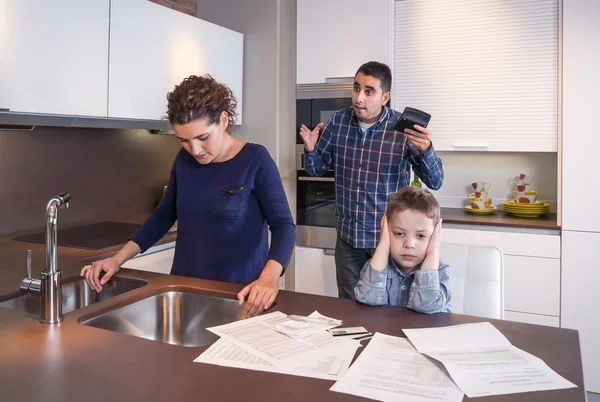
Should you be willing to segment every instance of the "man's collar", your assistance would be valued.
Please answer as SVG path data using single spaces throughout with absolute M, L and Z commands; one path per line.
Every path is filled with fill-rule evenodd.
M 386 105 L 382 107 L 382 112 L 379 117 L 378 121 L 373 125 L 376 127 L 380 125 L 389 115 L 389 109 Z M 353 120 L 357 126 L 359 125 L 359 121 L 357 116 L 356 115 L 354 108 L 352 107 L 351 115 Z

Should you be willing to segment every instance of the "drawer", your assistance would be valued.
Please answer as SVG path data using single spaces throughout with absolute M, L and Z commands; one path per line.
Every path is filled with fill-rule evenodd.
M 448 228 L 444 228 L 442 232 L 442 241 L 452 243 L 478 245 L 492 245 L 501 248 L 505 255 L 511 255 L 552 258 L 559 259 L 561 245 L 560 236 L 555 235 L 502 232 L 483 230 L 471 230 Z
M 548 326 L 555 327 L 559 328 L 559 317 L 540 315 L 509 311 L 505 310 L 504 315 L 504 319 L 508 321 L 512 321 L 532 324 Z
M 560 313 L 560 260 L 548 258 L 524 257 L 520 256 L 504 255 L 505 279 L 505 310 L 534 314 L 539 314 L 558 317 Z

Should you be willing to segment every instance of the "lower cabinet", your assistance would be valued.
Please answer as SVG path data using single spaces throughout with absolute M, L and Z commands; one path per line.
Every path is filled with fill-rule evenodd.
M 173 242 L 167 244 L 153 247 L 147 250 L 144 254 L 140 254 L 122 265 L 121 267 L 164 274 L 170 274 L 173 262 L 175 247 L 175 243 Z
M 487 230 L 475 230 L 468 228 L 444 228 L 442 235 L 442 242 L 477 245 L 493 245 L 502 249 L 504 256 L 504 274 L 505 320 L 558 327 L 560 323 L 561 263 L 560 256 L 561 237 L 558 231 L 553 234 L 541 234 Z
M 600 270 L 597 263 L 600 259 L 600 233 L 590 232 L 563 231 L 563 238 L 562 247 L 563 257 L 562 262 L 561 327 L 578 330 L 579 334 L 583 364 L 584 378 L 586 389 L 591 392 L 600 393 L 600 304 L 598 300 L 598 285 L 600 281 Z
M 334 297 L 338 297 L 334 253 L 334 249 L 325 249 L 295 246 L 295 266 L 294 275 L 295 291 L 298 292 Z

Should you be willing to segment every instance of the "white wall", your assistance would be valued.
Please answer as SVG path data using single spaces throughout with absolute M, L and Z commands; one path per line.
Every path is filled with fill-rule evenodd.
M 477 180 L 484 180 L 491 183 L 490 194 L 493 198 L 493 205 L 497 206 L 506 200 L 511 198 L 515 189 L 512 178 L 520 173 L 531 175 L 534 179 L 533 184 L 539 192 L 539 199 L 550 202 L 552 211 L 556 212 L 557 192 L 557 153 L 473 152 L 440 152 L 439 155 L 443 163 L 445 176 L 442 188 L 434 193 L 443 207 L 461 207 L 467 204 L 467 196 L 472 190 L 470 183 Z M 435 147 L 435 127 L 431 127 L 433 134 L 433 143 Z
M 260 144 L 266 147 L 278 166 L 291 210 L 295 221 L 296 203 L 295 151 L 296 45 L 296 0 L 198 0 L 198 17 L 244 34 L 244 75 L 243 79 L 244 113 L 243 125 L 234 128 L 234 136 L 243 140 Z M 286 280 L 293 278 L 294 258 L 286 270 L 293 275 L 286 275 Z

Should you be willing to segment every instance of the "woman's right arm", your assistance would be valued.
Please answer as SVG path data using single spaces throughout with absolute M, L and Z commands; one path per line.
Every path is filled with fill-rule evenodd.
M 80 275 L 85 278 L 90 287 L 98 292 L 102 291 L 102 286 L 120 269 L 121 265 L 139 253 L 145 251 L 160 239 L 176 221 L 177 217 L 176 205 L 177 193 L 176 167 L 181 154 L 181 150 L 172 167 L 168 186 L 161 201 L 153 213 L 148 219 L 131 237 L 124 247 L 112 257 L 107 259 L 94 262 L 90 265 L 86 265 L 81 271 Z M 102 271 L 106 273 L 100 281 L 99 276 Z
M 94 290 L 100 293 L 103 285 L 115 274 L 119 271 L 121 265 L 139 253 L 141 249 L 138 244 L 130 240 L 117 254 L 107 259 L 96 261 L 89 265 L 86 265 L 81 271 L 80 275 L 84 277 L 89 286 Z M 105 272 L 105 274 L 101 280 L 99 278 L 100 272 Z

